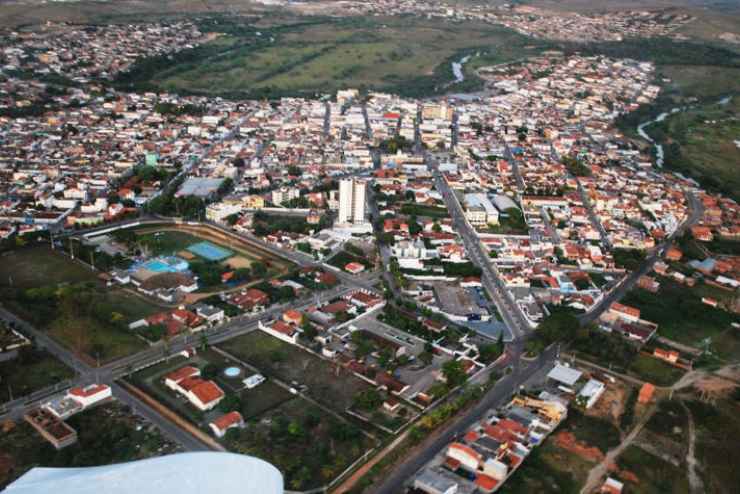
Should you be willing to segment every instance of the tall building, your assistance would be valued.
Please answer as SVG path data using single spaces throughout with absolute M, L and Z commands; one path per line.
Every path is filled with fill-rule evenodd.
M 342 179 L 339 183 L 339 203 L 338 224 L 347 223 L 351 222 L 357 224 L 365 223 L 365 202 L 366 184 L 364 181 L 353 179 Z

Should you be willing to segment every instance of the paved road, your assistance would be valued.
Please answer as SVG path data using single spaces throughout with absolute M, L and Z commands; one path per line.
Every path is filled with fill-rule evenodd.
M 409 480 L 451 442 L 461 435 L 493 409 L 503 405 L 525 382 L 546 366 L 551 365 L 554 361 L 557 351 L 557 347 L 551 347 L 540 355 L 537 360 L 525 366 L 515 365 L 513 372 L 500 380 L 483 398 L 479 403 L 444 429 L 442 433 L 438 433 L 431 442 L 415 455 L 406 459 L 401 465 L 397 466 L 383 482 L 370 491 L 375 494 L 396 494 L 404 492 L 404 484 Z M 519 362 L 518 356 L 514 361 Z
M 11 404 L 6 404 L 7 410 L 0 419 L 11 418 L 18 419 L 28 410 L 48 401 L 49 397 L 69 387 L 97 382 L 111 385 L 115 398 L 132 407 L 136 412 L 158 427 L 167 437 L 183 446 L 187 450 L 197 451 L 209 448 L 203 443 L 162 416 L 157 412 L 114 382 L 138 369 L 145 367 L 161 360 L 167 356 L 176 354 L 189 347 L 202 345 L 201 335 L 182 334 L 172 339 L 165 345 L 161 343 L 134 354 L 98 368 L 93 367 L 82 360 L 73 352 L 49 337 L 43 332 L 24 322 L 8 311 L 0 307 L 0 317 L 12 322 L 25 333 L 32 336 L 41 346 L 71 367 L 78 374 L 76 378 L 64 383 L 63 389 L 56 385 L 38 391 L 29 397 L 22 397 Z M 217 344 L 224 341 L 257 330 L 258 322 L 272 320 L 289 307 L 301 309 L 345 294 L 354 289 L 345 285 L 339 285 L 333 289 L 297 303 L 283 304 L 271 307 L 267 310 L 255 315 L 248 315 L 237 317 L 222 325 L 210 329 L 204 334 L 209 344 Z
M 664 242 L 655 248 L 651 252 L 639 268 L 631 273 L 622 281 L 618 287 L 613 290 L 588 312 L 579 316 L 579 318 L 582 324 L 587 324 L 597 320 L 604 311 L 608 310 L 612 303 L 621 300 L 636 284 L 640 277 L 649 273 L 653 268 L 656 262 L 661 259 L 675 238 L 682 235 L 689 228 L 700 220 L 703 214 L 703 206 L 697 197 L 692 193 L 687 193 L 687 198 L 689 205 L 689 213 L 687 218 Z
M 428 162 L 434 173 L 437 190 L 441 193 L 453 219 L 453 224 L 463 240 L 470 260 L 482 270 L 482 282 L 492 297 L 498 310 L 514 339 L 521 338 L 533 330 L 532 329 L 503 282 L 499 277 L 496 269 L 493 265 L 482 247 L 476 232 L 471 227 L 464 217 L 464 213 L 460 204 L 444 178 L 437 169 L 438 165 L 431 155 L 427 155 Z

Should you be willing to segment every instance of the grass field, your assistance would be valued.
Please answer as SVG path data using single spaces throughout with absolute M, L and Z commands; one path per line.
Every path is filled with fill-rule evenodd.
M 202 241 L 202 239 L 189 233 L 171 230 L 165 230 L 156 232 L 146 233 L 139 235 L 138 241 L 147 248 L 151 256 L 168 255 L 174 255 L 192 245 Z
M 224 441 L 230 451 L 259 457 L 276 466 L 285 476 L 286 488 L 300 490 L 317 487 L 328 483 L 367 450 L 372 447 L 371 441 L 360 433 L 356 427 L 328 416 L 322 411 L 299 397 L 286 402 L 266 415 L 260 421 L 253 421 L 245 428 L 227 435 Z
M 736 96 L 727 104 L 706 103 L 684 112 L 674 114 L 662 122 L 651 125 L 647 130 L 654 139 L 663 144 L 665 152 L 665 166 L 692 177 L 714 190 L 718 190 L 735 199 L 740 200 L 740 148 L 736 143 L 740 134 L 740 96 Z M 740 68 L 733 77 L 740 77 Z
M 624 475 L 622 478 L 629 492 L 639 494 L 649 494 L 661 492 L 680 494 L 689 494 L 689 487 L 685 469 L 677 467 L 670 463 L 647 452 L 634 445 L 629 447 L 618 457 L 617 464 L 621 470 L 627 471 L 636 476 L 638 482 L 630 482 Z
M 680 369 L 653 357 L 642 354 L 639 354 L 629 367 L 629 374 L 658 386 L 669 386 L 675 383 L 686 371 Z
M 353 397 L 358 392 L 369 388 L 369 385 L 342 369 L 337 373 L 331 364 L 299 348 L 289 344 L 260 331 L 255 331 L 247 335 L 232 339 L 220 345 L 224 350 L 259 369 L 267 376 L 274 376 L 288 383 L 295 381 L 308 387 L 307 393 L 323 404 L 341 413 L 352 404 Z
M 28 423 L 21 422 L 0 434 L 0 490 L 33 467 L 83 467 L 104 465 L 146 458 L 175 452 L 179 449 L 162 436 L 156 428 L 131 413 L 130 409 L 116 402 L 113 402 L 87 410 L 69 419 L 68 424 L 76 429 L 78 434 L 78 442 L 61 450 L 57 450 L 40 436 Z
M 532 493 L 551 494 L 578 494 L 581 485 L 593 464 L 581 458 L 574 454 L 557 447 L 550 438 L 540 447 L 535 449 L 526 459 L 522 465 L 499 491 L 505 494 L 528 494 Z
M 42 329 L 71 349 L 90 358 L 91 362 L 98 360 L 107 362 L 135 352 L 145 348 L 146 344 L 126 328 L 127 323 L 152 314 L 163 309 L 140 297 L 120 289 L 108 290 L 97 278 L 95 272 L 61 254 L 44 247 L 35 247 L 12 252 L 2 257 L 8 262 L 0 262 L 0 287 L 4 294 L 4 304 L 22 318 Z
M 689 345 L 700 346 L 705 338 L 714 338 L 719 337 L 727 331 L 733 321 L 737 321 L 737 317 L 723 310 L 711 308 L 701 302 L 701 287 L 688 288 L 673 281 L 663 278 L 661 282 L 661 288 L 656 295 L 640 289 L 629 292 L 625 298 L 623 303 L 641 309 L 641 318 L 654 322 L 659 325 L 658 332 L 661 336 Z M 722 357 L 729 358 L 733 357 L 726 349 L 715 344 L 711 345 Z
M 696 425 L 697 439 L 696 447 L 698 462 L 704 467 L 702 474 L 705 485 L 706 492 L 722 494 L 729 494 L 736 491 L 736 487 L 740 484 L 740 459 L 736 453 L 737 449 L 737 439 L 740 435 L 740 414 L 738 414 L 738 402 L 736 397 L 735 400 L 727 399 L 720 399 L 714 406 L 698 401 L 686 401 L 687 405 L 690 409 Z
M 45 285 L 64 283 L 72 283 L 92 281 L 96 279 L 95 273 L 82 265 L 72 261 L 66 256 L 45 247 L 31 247 L 19 250 L 11 251 L 0 256 L 0 286 L 12 286 L 18 288 L 33 288 Z
M 60 361 L 47 352 L 36 350 L 22 349 L 16 359 L 0 362 L 0 403 L 10 400 L 10 391 L 15 399 L 29 394 L 37 390 L 70 378 L 74 376 L 74 372 Z
M 225 35 L 203 46 L 177 56 L 175 60 L 144 64 L 121 82 L 134 85 L 151 84 L 165 90 L 255 97 L 323 93 L 346 87 L 372 88 L 414 96 L 434 94 L 446 90 L 453 79 L 450 62 L 467 54 L 480 55 L 487 63 L 507 61 L 538 53 L 540 44 L 504 27 L 474 22 L 460 22 L 432 21 L 416 17 L 352 18 L 310 18 L 296 22 L 261 28 L 258 33 L 256 26 L 239 20 L 221 19 L 218 24 L 208 24 L 209 28 L 222 31 Z M 470 71 L 465 82 L 451 89 L 456 90 L 477 86 L 479 81 Z

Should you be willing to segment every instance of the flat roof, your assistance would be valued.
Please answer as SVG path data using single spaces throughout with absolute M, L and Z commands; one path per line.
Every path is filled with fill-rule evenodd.
M 571 386 L 575 384 L 581 376 L 582 372 L 572 368 L 564 366 L 560 364 L 556 364 L 554 368 L 548 373 L 547 377 L 554 380 L 566 385 L 567 386 Z

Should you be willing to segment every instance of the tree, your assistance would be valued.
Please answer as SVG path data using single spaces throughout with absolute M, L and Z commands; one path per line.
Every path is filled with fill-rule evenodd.
M 467 375 L 464 370 L 461 362 L 457 360 L 453 360 L 445 363 L 442 368 L 442 372 L 446 380 L 449 387 L 452 388 L 462 385 L 467 379 Z
M 569 311 L 560 309 L 554 312 L 543 320 L 538 327 L 537 335 L 546 346 L 557 341 L 570 341 L 575 337 L 579 326 L 579 322 L 575 315 Z
M 233 411 L 241 411 L 241 406 L 242 406 L 240 397 L 236 394 L 227 394 L 223 399 L 218 405 L 219 410 L 224 413 L 227 413 Z
M 265 264 L 261 262 L 254 262 L 251 266 L 252 273 L 253 273 L 255 277 L 259 278 L 264 277 L 267 272 L 267 268 Z
M 354 398 L 354 404 L 360 409 L 366 411 L 374 410 L 381 406 L 383 402 L 383 398 L 377 390 L 373 388 L 358 392 Z
M 217 376 L 219 369 L 215 364 L 209 363 L 203 367 L 201 373 L 202 377 L 206 379 L 213 379 Z

